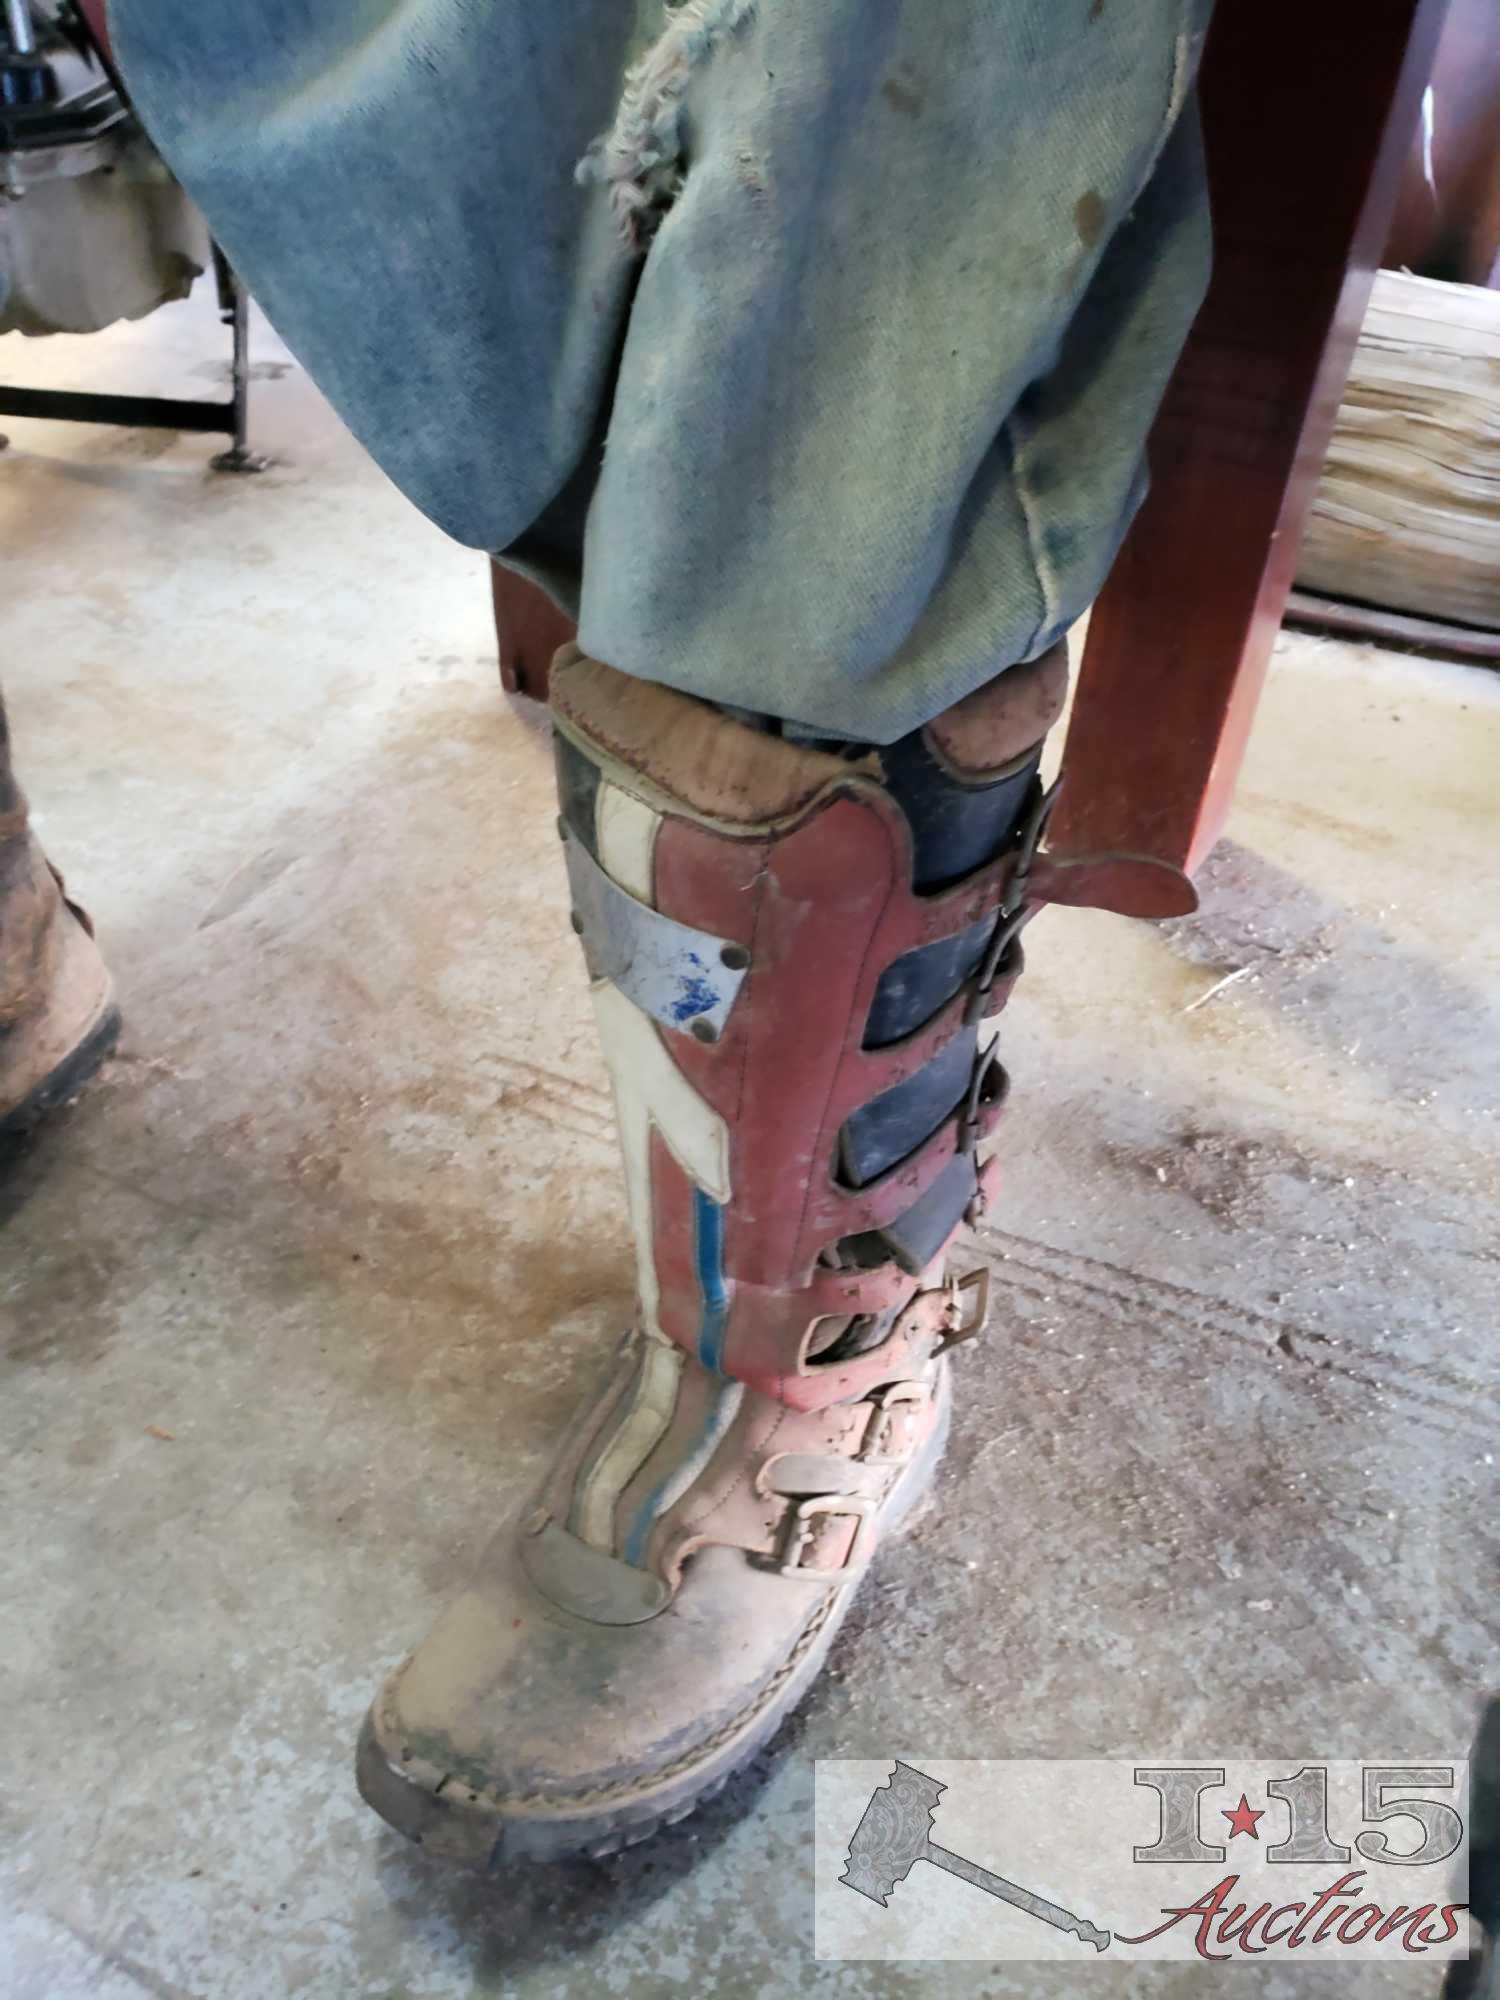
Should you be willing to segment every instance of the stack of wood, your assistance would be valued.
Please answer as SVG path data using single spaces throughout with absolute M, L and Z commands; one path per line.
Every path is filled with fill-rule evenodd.
M 1376 284 L 1309 523 L 1299 567 L 1299 589 L 1500 633 L 1500 292 L 1383 271 Z

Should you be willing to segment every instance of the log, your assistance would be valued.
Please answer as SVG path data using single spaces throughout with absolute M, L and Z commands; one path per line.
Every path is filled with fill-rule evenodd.
M 1385 271 L 1378 273 L 1309 521 L 1296 581 L 1305 590 L 1489 629 L 1500 627 L 1500 292 Z

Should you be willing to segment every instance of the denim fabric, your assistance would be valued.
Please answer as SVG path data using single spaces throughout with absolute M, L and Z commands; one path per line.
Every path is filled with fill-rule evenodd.
M 1207 277 L 1207 224 L 1191 82 L 1211 0 L 692 0 L 674 15 L 650 0 L 113 0 L 116 47 L 146 122 L 282 334 L 388 474 L 448 533 L 526 568 L 580 615 L 583 646 L 624 671 L 831 733 L 889 742 L 1056 638 L 1097 592 L 1142 490 L 1142 441 Z M 582 183 L 576 165 L 613 125 Z

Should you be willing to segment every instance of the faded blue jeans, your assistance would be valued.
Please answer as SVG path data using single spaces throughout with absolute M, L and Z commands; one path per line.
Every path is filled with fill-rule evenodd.
M 116 49 L 146 123 L 285 339 L 391 478 L 447 532 L 528 572 L 579 618 L 584 648 L 626 672 L 832 733 L 887 742 L 1054 641 L 1101 586 L 1143 487 L 1143 439 L 1205 284 L 1209 237 L 1191 82 L 1211 0 L 687 0 L 324 0 L 113 0 Z

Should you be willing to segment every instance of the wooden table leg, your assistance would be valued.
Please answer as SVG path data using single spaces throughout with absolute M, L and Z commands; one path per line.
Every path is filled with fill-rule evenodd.
M 1303 528 L 1385 237 L 1448 0 L 1220 0 L 1203 59 L 1201 89 L 1217 255 L 1211 289 L 1171 382 L 1150 441 L 1153 486 L 1093 612 L 1065 754 L 1069 779 L 1052 826 L 1056 849 L 1123 848 L 1195 867 L 1222 830 L 1295 565 Z

